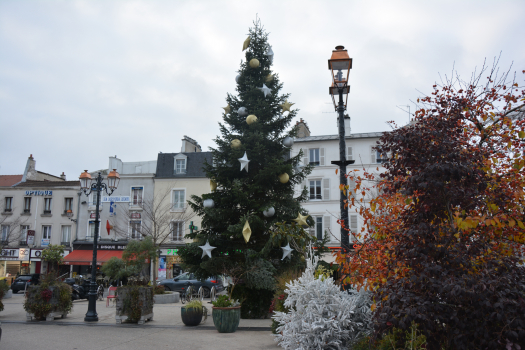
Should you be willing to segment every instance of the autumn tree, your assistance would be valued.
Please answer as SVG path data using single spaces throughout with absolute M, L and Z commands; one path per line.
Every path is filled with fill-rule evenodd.
M 373 290 L 377 308 L 375 312 L 376 331 L 381 334 L 393 327 L 408 329 L 414 321 L 426 337 L 428 349 L 517 348 L 525 342 L 525 272 L 522 259 L 525 240 L 524 210 L 525 196 L 524 152 L 525 122 L 523 118 L 525 90 L 509 72 L 498 74 L 497 61 L 490 70 L 485 67 L 465 82 L 456 74 L 439 85 L 434 85 L 432 94 L 418 100 L 419 108 L 415 114 L 415 122 L 384 134 L 376 149 L 389 157 L 379 184 L 379 195 L 371 201 L 369 207 L 357 207 L 365 221 L 365 229 L 357 235 L 363 244 L 351 255 L 337 257 L 344 267 L 347 282 Z M 370 178 L 372 174 L 361 174 L 356 185 L 356 191 L 362 191 L 359 180 Z

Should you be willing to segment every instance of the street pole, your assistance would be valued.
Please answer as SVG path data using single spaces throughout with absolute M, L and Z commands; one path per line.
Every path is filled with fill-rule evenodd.
M 95 186 L 96 196 L 95 228 L 94 230 L 93 249 L 92 270 L 90 287 L 88 295 L 88 310 L 85 316 L 84 321 L 89 322 L 98 322 L 98 315 L 96 311 L 97 289 L 96 278 L 97 256 L 97 247 L 99 231 L 99 224 L 100 220 L 99 216 L 100 198 L 100 193 L 102 189 L 102 177 L 100 171 L 97 177 Z
M 345 109 L 343 99 L 343 89 L 339 87 L 338 91 L 339 95 L 338 112 L 339 141 L 340 161 L 339 159 L 340 173 L 340 182 L 344 187 L 345 190 L 340 191 L 340 209 L 342 225 L 340 230 L 341 234 L 341 246 L 342 252 L 348 251 L 349 247 L 348 205 L 345 205 L 345 201 L 348 197 L 344 194 L 347 193 L 346 188 L 347 183 L 346 170 L 346 166 L 347 162 L 346 157 L 345 129 L 344 124 L 344 111 Z

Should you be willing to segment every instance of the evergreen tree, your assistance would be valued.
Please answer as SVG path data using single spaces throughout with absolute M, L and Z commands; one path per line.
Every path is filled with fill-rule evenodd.
M 282 261 L 281 245 L 287 245 L 287 236 L 273 234 L 276 222 L 288 222 L 293 232 L 304 231 L 291 220 L 306 214 L 299 204 L 306 199 L 307 192 L 304 188 L 298 197 L 294 197 L 294 185 L 302 183 L 311 167 L 300 167 L 302 153 L 290 158 L 290 148 L 283 144 L 285 137 L 294 137 L 297 131 L 295 127 L 286 132 L 298 110 L 284 112 L 289 94 L 278 94 L 283 86 L 278 77 L 271 69 L 273 56 L 269 56 L 268 35 L 257 20 L 249 31 L 249 43 L 236 80 L 238 96 L 227 94 L 227 105 L 220 128 L 221 134 L 215 140 L 217 148 L 211 149 L 214 164 L 205 164 L 204 168 L 213 185 L 217 185 L 217 189 L 201 197 L 193 196 L 189 204 L 202 219 L 201 229 L 187 236 L 195 241 L 179 251 L 187 269 L 201 277 L 225 274 L 230 270 L 242 267 L 244 274 L 241 278 L 245 285 L 235 288 L 240 298 L 245 300 L 245 305 L 265 299 L 259 309 L 267 313 L 275 283 L 273 276 L 287 264 L 298 262 L 301 258 L 297 253 Z M 200 247 L 207 243 L 215 247 L 210 258 L 204 255 Z M 247 167 L 242 171 L 239 160 L 246 154 L 250 161 Z M 251 235 L 246 243 L 243 233 L 248 221 Z M 213 199 L 214 208 L 204 208 L 203 201 Z M 275 214 L 269 218 L 262 211 L 275 209 Z M 253 114 L 258 119 L 249 125 L 247 121 Z M 289 182 L 281 182 L 282 174 L 288 174 Z M 266 96 L 262 90 L 263 85 L 271 90 Z M 258 60 L 259 64 L 255 65 L 253 59 Z

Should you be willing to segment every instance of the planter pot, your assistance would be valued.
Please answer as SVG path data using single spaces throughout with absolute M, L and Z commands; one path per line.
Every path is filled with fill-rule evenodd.
M 201 308 L 187 308 L 183 307 L 182 309 L 181 307 L 181 316 L 183 323 L 187 326 L 196 326 L 200 324 L 202 320 L 203 314 L 203 309 Z
M 236 331 L 238 327 L 240 320 L 240 306 L 236 307 L 213 307 L 212 315 L 215 328 L 221 333 L 231 333 Z
M 154 295 L 154 303 L 157 304 L 178 303 L 180 300 L 179 292 L 166 292 L 166 294 L 158 294 Z
M 121 323 L 128 320 L 136 322 L 139 324 L 144 324 L 146 320 L 153 320 L 153 287 L 132 287 L 126 286 L 117 288 L 116 307 L 116 323 Z M 134 315 L 132 308 L 135 308 L 140 305 L 135 311 Z M 136 300 L 131 296 L 136 293 Z M 133 316 L 136 319 L 132 319 Z

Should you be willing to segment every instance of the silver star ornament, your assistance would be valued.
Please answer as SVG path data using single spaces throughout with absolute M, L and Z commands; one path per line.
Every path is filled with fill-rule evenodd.
M 244 168 L 248 173 L 248 167 L 250 160 L 248 160 L 246 151 L 243 157 L 238 159 L 240 163 L 240 170 L 241 172 Z
M 271 63 L 273 63 L 273 59 L 274 55 L 271 45 L 268 45 L 267 51 L 265 53 L 266 57 L 267 55 L 270 62 Z
M 293 249 L 289 246 L 289 242 L 287 245 L 287 246 L 281 248 L 283 251 L 283 256 L 281 260 L 283 260 L 291 254 L 291 252 L 295 249 Z
M 208 240 L 204 246 L 199 246 L 203 251 L 203 253 L 201 259 L 206 255 L 208 255 L 209 258 L 212 258 L 211 251 L 217 247 L 210 246 Z
M 269 88 L 263 83 L 263 86 L 261 88 L 257 88 L 263 92 L 265 97 L 267 96 L 267 94 L 271 93 L 271 89 Z

